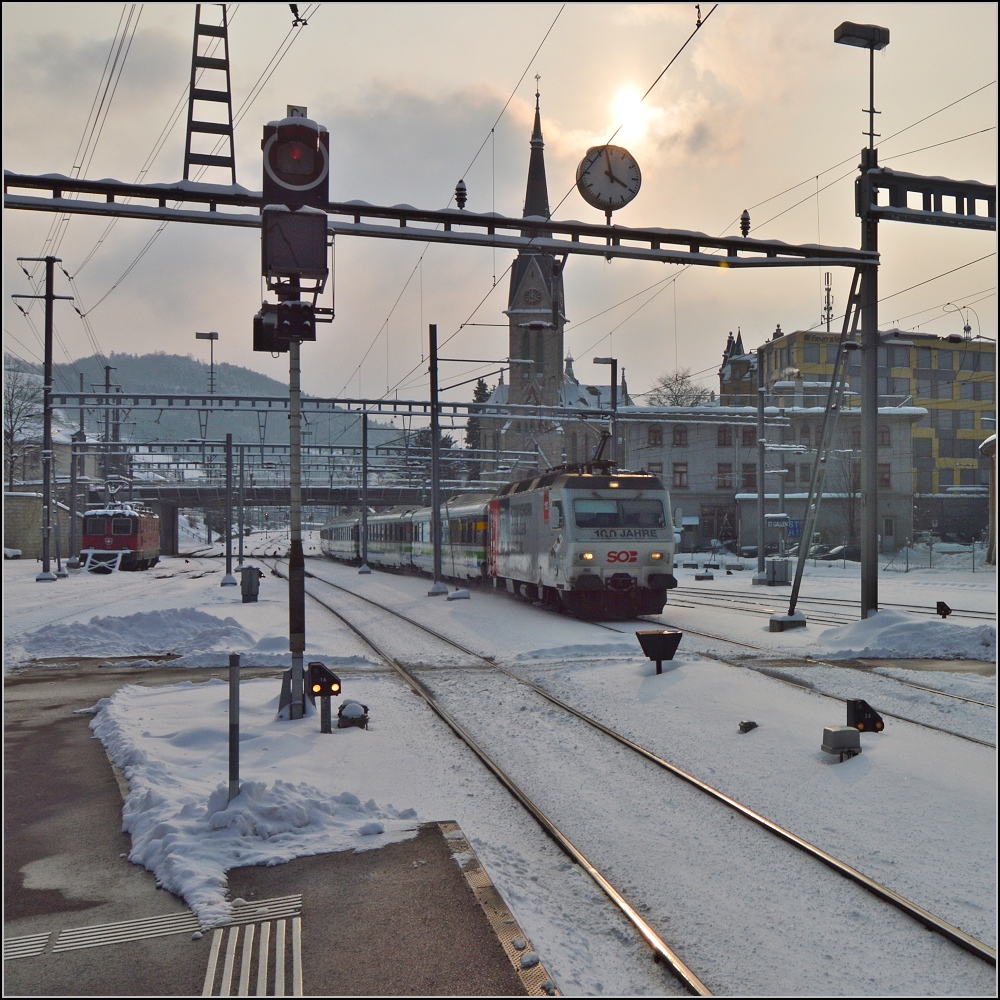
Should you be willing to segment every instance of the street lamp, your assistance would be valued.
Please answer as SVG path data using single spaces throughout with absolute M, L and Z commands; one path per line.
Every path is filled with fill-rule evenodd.
M 219 339 L 219 334 L 215 331 L 209 332 L 196 332 L 195 337 L 199 340 L 208 340 L 210 343 L 210 362 L 209 385 L 209 394 L 214 395 L 215 386 L 214 367 L 214 342 Z
M 617 411 L 617 372 L 618 364 L 617 359 L 609 357 L 596 357 L 592 359 L 594 364 L 611 365 L 611 411 L 612 461 L 617 463 L 616 415 Z
M 878 480 L 877 472 L 878 392 L 878 264 L 869 264 L 863 270 L 861 294 L 862 316 L 862 444 L 861 617 L 865 618 L 878 610 Z M 869 144 L 861 155 L 860 176 L 857 181 L 856 203 L 862 226 L 861 248 L 865 251 L 878 251 L 878 219 L 870 214 L 872 194 L 867 173 L 878 168 L 877 151 L 874 146 L 874 52 L 885 48 L 889 42 L 889 29 L 876 25 L 861 25 L 845 21 L 834 30 L 834 42 L 869 49 L 870 59 Z

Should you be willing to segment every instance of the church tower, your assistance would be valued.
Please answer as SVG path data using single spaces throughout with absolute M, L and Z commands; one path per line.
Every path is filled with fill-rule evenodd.
M 509 356 L 511 360 L 509 403 L 554 406 L 560 403 L 564 343 L 563 336 L 565 321 L 562 271 L 566 260 L 557 260 L 554 254 L 533 250 L 529 247 L 520 251 L 511 269 L 508 306 L 505 312 L 509 321 Z M 523 217 L 550 218 L 540 117 L 540 96 L 536 87 L 536 104 Z

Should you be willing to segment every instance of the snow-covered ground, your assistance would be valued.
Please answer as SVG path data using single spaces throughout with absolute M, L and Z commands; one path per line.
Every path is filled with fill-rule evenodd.
M 981 621 L 933 618 L 891 610 L 837 629 L 814 625 L 784 633 L 767 632 L 767 618 L 725 609 L 666 607 L 664 622 L 765 648 L 765 654 L 688 632 L 677 656 L 660 677 L 640 653 L 630 625 L 609 623 L 617 632 L 536 609 L 501 595 L 473 592 L 472 601 L 429 600 L 424 579 L 357 572 L 316 559 L 306 568 L 391 605 L 498 659 L 704 779 L 995 946 L 996 750 L 901 721 L 897 715 L 995 743 L 995 626 Z M 420 821 L 457 819 L 564 992 L 590 995 L 648 993 L 650 981 L 634 969 L 635 942 L 619 928 L 610 928 L 590 886 L 422 705 L 347 631 L 309 605 L 306 660 L 320 659 L 342 676 L 345 695 L 371 706 L 372 728 L 320 735 L 316 717 L 293 723 L 276 722 L 278 683 L 270 679 L 241 684 L 241 795 L 226 808 L 228 692 L 224 682 L 191 683 L 180 671 L 175 686 L 126 686 L 100 706 L 91 725 L 130 781 L 123 822 L 133 837 L 132 861 L 144 864 L 209 922 L 225 916 L 225 870 L 238 865 L 275 863 L 319 851 L 370 849 L 411 834 Z M 241 604 L 239 587 L 220 587 L 224 566 L 215 558 L 167 559 L 150 572 L 35 583 L 36 562 L 4 562 L 4 671 L 29 670 L 38 659 L 131 657 L 158 667 L 224 666 L 236 651 L 246 666 L 287 665 L 287 585 L 266 575 L 257 604 Z M 993 572 L 942 572 L 940 568 L 880 577 L 882 601 L 996 612 L 996 582 Z M 863 697 L 887 715 L 885 733 L 864 735 L 862 756 L 837 767 L 819 749 L 824 725 L 844 725 L 844 706 L 833 698 Z M 802 597 L 858 598 L 858 567 L 809 564 Z M 856 655 L 876 660 L 941 658 L 942 670 L 833 664 Z M 745 572 L 703 584 L 761 596 Z M 947 699 L 896 683 L 899 678 L 972 700 Z M 269 552 L 282 549 L 281 537 L 252 540 Z M 760 725 L 744 736 L 736 725 L 745 717 Z M 892 955 L 878 982 L 893 981 Z M 441 685 L 461 683 L 455 671 L 442 675 Z M 693 585 L 693 571 L 681 571 L 681 586 Z

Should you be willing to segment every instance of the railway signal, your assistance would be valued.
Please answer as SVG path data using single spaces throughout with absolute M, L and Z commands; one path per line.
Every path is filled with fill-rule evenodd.
M 884 722 L 881 716 L 866 701 L 859 699 L 850 699 L 846 701 L 847 709 L 847 726 L 863 732 L 881 732 L 884 728 Z
M 322 662 L 313 661 L 308 664 L 308 695 L 314 704 L 317 697 L 321 699 L 321 733 L 332 733 L 330 697 L 340 696 L 342 686 L 339 677 L 327 668 Z

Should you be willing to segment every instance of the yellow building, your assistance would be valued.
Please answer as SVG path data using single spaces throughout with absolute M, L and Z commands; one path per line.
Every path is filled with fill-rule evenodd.
M 879 406 L 920 406 L 929 412 L 913 428 L 914 494 L 945 493 L 949 487 L 988 487 L 991 461 L 978 450 L 985 439 L 995 432 L 996 344 L 990 341 L 956 335 L 945 337 L 894 329 L 881 331 L 878 364 Z M 779 325 L 771 339 L 760 347 L 769 394 L 775 383 L 800 377 L 805 383 L 829 382 L 840 334 L 821 331 L 782 332 Z M 852 394 L 861 392 L 861 351 L 851 351 L 848 357 L 848 384 Z M 847 405 L 857 405 L 857 396 L 848 396 Z M 746 392 L 747 386 L 732 387 L 737 392 Z M 756 371 L 751 378 L 756 388 Z

